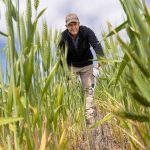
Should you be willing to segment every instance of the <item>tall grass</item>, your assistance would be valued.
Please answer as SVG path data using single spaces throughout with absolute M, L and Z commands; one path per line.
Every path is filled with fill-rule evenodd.
M 19 0 L 14 1 L 8 0 L 3 0 L 6 8 L 6 13 L 7 31 L 0 31 L 0 34 L 7 38 L 7 45 L 3 48 L 7 59 L 5 81 L 2 66 L 0 66 L 0 149 L 50 149 L 54 150 L 65 149 L 75 149 L 81 141 L 80 135 L 84 125 L 84 113 L 83 108 L 84 104 L 82 91 L 79 82 L 69 73 L 66 63 L 65 58 L 60 55 L 57 47 L 60 36 L 60 32 L 55 29 L 54 37 L 45 20 L 43 18 L 43 27 L 41 31 L 38 31 L 37 26 L 39 20 L 44 13 L 46 9 L 39 11 L 38 7 L 41 1 L 34 0 L 34 7 L 32 9 L 31 0 L 26 0 L 26 15 L 22 15 L 19 9 Z M 150 30 L 150 15 L 144 0 L 119 0 L 123 8 L 127 18 L 118 28 L 113 28 L 109 22 L 108 26 L 109 34 L 103 33 L 104 47 L 107 59 L 99 61 L 106 61 L 106 65 L 102 67 L 101 75 L 97 80 L 97 85 L 95 91 L 95 99 L 99 107 L 105 114 L 110 113 L 102 120 L 97 122 L 93 128 L 107 120 L 111 123 L 114 131 L 114 135 L 118 137 L 118 141 L 127 145 L 131 149 L 150 149 L 149 139 L 150 141 L 150 113 L 149 109 L 150 105 L 150 72 L 149 68 L 150 64 Z M 121 30 L 125 31 L 127 35 L 125 40 L 118 34 Z M 35 17 L 32 16 L 35 11 Z M 13 31 L 17 31 L 16 35 Z
M 70 149 L 80 143 L 80 140 L 76 141 L 76 139 L 80 134 L 80 132 L 84 125 L 83 120 L 84 122 L 83 107 L 84 105 L 81 87 L 79 82 L 74 79 L 68 78 L 69 74 L 67 67 L 63 67 L 60 65 L 60 61 L 65 65 L 64 58 L 56 55 L 57 47 L 60 35 L 60 32 L 56 30 L 54 36 L 52 36 L 52 31 L 48 29 L 47 23 L 43 19 L 43 29 L 39 33 L 37 26 L 38 21 L 45 11 L 46 9 L 38 11 L 39 1 L 37 0 L 34 1 L 34 9 L 31 5 L 31 0 L 26 0 L 26 15 L 22 15 L 19 9 L 19 1 L 16 0 L 16 4 L 9 0 L 4 0 L 6 11 L 7 31 L 0 33 L 7 38 L 7 45 L 4 49 L 7 60 L 6 80 L 4 82 L 4 77 L 3 70 L 0 71 L 0 144 L 0 148 L 5 149 L 38 149 L 42 150 L 47 149 Z M 32 12 L 36 12 L 35 18 L 34 19 Z M 14 34 L 14 30 L 16 27 L 17 34 Z
M 149 68 L 150 62 L 150 29 L 150 15 L 147 7 L 144 0 L 140 1 L 141 0 L 120 0 L 121 5 L 124 10 L 127 20 L 119 26 L 117 28 L 113 28 L 109 22 L 108 26 L 109 34 L 103 33 L 104 39 L 104 45 L 106 52 L 107 57 L 111 55 L 113 61 L 110 63 L 106 60 L 107 65 L 103 66 L 103 69 L 99 78 L 95 94 L 95 96 L 100 107 L 106 113 L 110 112 L 114 115 L 114 119 L 110 120 L 115 131 L 118 135 L 120 142 L 124 142 L 127 138 L 131 149 L 150 149 L 150 108 L 150 72 Z M 121 37 L 119 32 L 123 30 L 126 32 L 126 40 Z

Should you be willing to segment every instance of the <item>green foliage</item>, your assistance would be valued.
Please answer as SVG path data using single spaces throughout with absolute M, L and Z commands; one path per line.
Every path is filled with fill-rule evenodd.
M 20 121 L 24 118 L 13 118 L 9 117 L 11 118 L 6 117 L 2 118 L 1 116 L 0 119 L 0 125 L 4 125 L 9 124 L 15 122 Z
M 34 0 L 34 7 L 37 11 L 39 4 L 39 0 Z
M 121 117 L 124 118 L 130 119 L 134 121 L 145 122 L 150 122 L 150 116 L 148 115 L 142 114 L 144 115 L 134 113 L 132 112 L 126 112 L 128 111 L 120 112 L 118 111 L 116 114 L 116 115 Z
M 9 36 L 5 33 L 1 31 L 0 30 L 0 34 L 6 37 L 7 37 Z
M 26 15 L 21 15 L 21 11 L 19 12 L 19 7 L 12 4 L 11 0 L 4 0 L 6 9 L 7 34 L 0 32 L 1 35 L 8 39 L 7 47 L 3 48 L 7 58 L 6 75 L 5 81 L 1 70 L 0 72 L 0 126 L 0 139 L 3 139 L 0 143 L 0 148 L 2 147 L 10 149 L 36 149 L 43 148 L 56 150 L 61 148 L 70 149 L 72 143 L 80 143 L 76 139 L 80 134 L 83 127 L 84 114 L 83 107 L 84 105 L 82 92 L 80 83 L 75 78 L 69 79 L 70 74 L 68 68 L 60 65 L 60 58 L 66 65 L 65 58 L 58 56 L 55 51 L 59 51 L 58 46 L 60 32 L 56 30 L 53 32 L 57 33 L 52 37 L 52 30 L 49 30 L 45 19 L 43 22 L 43 28 L 40 33 L 37 29 L 37 25 L 39 20 L 44 13 L 46 9 L 41 10 L 34 19 L 32 13 L 31 0 L 26 0 Z M 39 0 L 35 0 L 34 3 L 35 11 L 37 11 L 39 4 Z M 17 37 L 15 37 L 14 31 L 17 31 Z M 17 39 L 18 46 L 16 46 L 16 40 L 13 39 Z M 16 0 L 16 4 L 19 5 L 19 4 Z
M 150 124 L 150 113 L 149 109 L 150 103 L 150 77 L 149 62 L 150 58 L 149 51 L 150 44 L 149 40 L 150 34 L 149 30 L 150 26 L 149 20 L 150 16 L 149 12 L 146 6 L 145 1 L 135 0 L 119 0 L 125 13 L 127 18 L 122 24 L 117 27 L 113 28 L 109 22 L 108 27 L 109 34 L 103 34 L 104 46 L 106 50 L 106 58 L 109 58 L 111 53 L 111 57 L 115 60 L 120 60 L 120 62 L 111 62 L 104 61 L 108 63 L 102 67 L 101 75 L 98 80 L 95 95 L 97 102 L 104 111 L 105 113 L 107 112 L 115 114 L 116 123 L 113 118 L 112 124 L 115 128 L 116 125 L 119 126 L 121 134 L 122 132 L 129 138 L 131 149 L 138 147 L 138 149 L 149 149 L 150 147 L 149 141 L 150 137 L 146 135 L 148 134 L 150 129 L 149 122 Z M 126 33 L 126 38 L 122 38 L 120 34 L 122 32 Z M 139 146 L 134 146 L 137 144 Z

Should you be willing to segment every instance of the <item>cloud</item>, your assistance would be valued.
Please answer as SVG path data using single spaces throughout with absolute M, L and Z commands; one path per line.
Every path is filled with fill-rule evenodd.
M 46 18 L 49 28 L 52 28 L 65 29 L 65 17 L 68 13 L 73 12 L 77 13 L 80 19 L 81 24 L 84 25 L 91 27 L 96 33 L 100 35 L 100 29 L 105 28 L 106 28 L 107 24 L 107 21 L 110 21 L 113 25 L 117 25 L 121 23 L 123 20 L 124 14 L 122 9 L 118 0 L 73 0 L 75 1 L 67 0 L 41 0 L 39 5 L 38 12 L 44 8 L 48 8 L 42 18 Z M 5 14 L 5 10 L 4 5 L 0 0 L 0 9 L 1 15 L 0 22 L 1 26 L 0 30 L 5 31 L 6 31 Z M 25 9 L 26 1 L 21 0 L 20 3 L 21 13 L 25 15 Z M 38 28 L 41 29 L 42 27 L 42 20 L 41 18 L 39 24 Z M 15 0 L 11 0 L 14 2 L 15 4 Z
M 0 1 L 0 29 L 1 31 L 5 31 L 6 29 L 5 15 L 5 9 L 4 5 L 2 1 Z
M 117 24 L 123 20 L 123 11 L 118 0 L 107 0 L 103 1 L 97 0 L 78 0 L 74 1 L 66 0 L 65 1 L 61 0 L 55 0 L 54 2 L 47 0 L 43 1 L 40 2 L 42 2 L 41 5 L 43 7 L 48 7 L 46 13 L 46 18 L 48 22 L 49 25 L 53 25 L 59 28 L 65 28 L 65 17 L 69 12 L 73 12 L 77 13 L 80 19 L 81 24 L 83 24 L 92 27 L 101 26 L 105 27 L 107 19 L 108 21 L 109 19 L 112 23 L 113 24 L 117 23 Z M 50 5 L 44 5 L 48 3 Z

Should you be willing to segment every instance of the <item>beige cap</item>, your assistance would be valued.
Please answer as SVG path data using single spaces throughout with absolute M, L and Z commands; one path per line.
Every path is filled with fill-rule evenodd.
M 79 20 L 76 14 L 74 13 L 69 13 L 66 17 L 66 25 L 67 25 L 72 22 L 79 22 Z

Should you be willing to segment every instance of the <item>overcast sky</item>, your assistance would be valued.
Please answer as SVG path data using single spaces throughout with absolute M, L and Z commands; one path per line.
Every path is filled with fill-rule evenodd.
M 102 29 L 106 29 L 107 23 L 109 21 L 115 26 L 116 26 L 122 22 L 125 18 L 124 12 L 123 11 L 119 2 L 119 0 L 41 0 L 39 5 L 38 12 L 44 8 L 48 8 L 42 18 L 46 18 L 49 28 L 57 28 L 62 30 L 65 29 L 65 17 L 68 13 L 73 12 L 77 14 L 80 20 L 81 25 L 85 25 L 89 27 L 94 30 L 94 31 L 98 37 L 101 35 L 101 31 Z M 0 31 L 2 31 L 6 32 L 5 17 L 5 9 L 2 0 L 0 0 Z M 21 13 L 24 14 L 25 10 L 26 0 L 20 0 Z M 39 23 L 39 30 L 41 27 L 41 20 Z M 2 40 L 2 36 L 0 34 L 0 41 Z M 15 0 L 11 0 L 14 2 L 15 4 Z
M 107 22 L 111 22 L 111 24 L 115 27 L 117 26 L 126 19 L 126 17 L 124 13 L 120 4 L 119 0 L 40 0 L 40 4 L 38 10 L 38 12 L 44 8 L 48 8 L 47 9 L 43 17 L 44 18 L 46 18 L 48 25 L 49 28 L 55 28 L 63 30 L 65 29 L 65 18 L 68 13 L 73 12 L 77 14 L 80 20 L 81 25 L 84 25 L 90 27 L 95 32 L 99 39 L 101 38 L 101 30 L 106 30 L 107 26 Z M 0 0 L 0 31 L 7 33 L 6 29 L 5 18 L 5 8 L 3 3 L 2 0 Z M 20 0 L 20 6 L 21 14 L 25 15 L 26 1 L 27 0 Z M 1 49 L 6 43 L 6 38 L 0 35 L 0 54 L 1 54 Z M 3 59 L 4 54 L 2 53 L 0 56 L 0 63 L 2 62 L 3 66 L 5 66 L 4 63 L 6 63 Z M 41 18 L 38 26 L 39 30 L 42 28 L 42 20 Z M 150 0 L 147 0 L 147 3 L 150 8 Z M 11 0 L 15 3 L 16 0 Z M 31 0 L 32 2 L 35 0 Z
M 123 12 L 119 2 L 119 0 L 75 0 L 56 0 L 52 2 L 48 0 L 45 0 L 41 1 L 41 7 L 48 7 L 47 11 L 46 12 L 46 17 L 49 24 L 50 25 L 62 28 L 65 28 L 65 21 L 64 23 L 65 17 L 66 15 L 71 12 L 76 12 L 74 13 L 78 14 L 81 24 L 85 25 L 90 26 L 93 28 L 100 28 L 101 25 L 106 25 L 106 21 L 110 20 L 117 24 L 117 23 L 123 19 Z M 48 3 L 49 3 L 49 5 L 45 5 Z
M 100 37 L 102 29 L 106 29 L 108 20 L 114 26 L 116 26 L 120 24 L 126 18 L 121 6 L 119 0 L 40 0 L 40 4 L 38 10 L 38 12 L 44 8 L 48 8 L 42 18 L 46 18 L 49 28 L 52 28 L 65 29 L 65 17 L 68 13 L 73 12 L 77 14 L 80 20 L 81 25 L 85 25 L 93 29 L 97 36 Z M 0 31 L 6 32 L 7 33 L 6 29 L 5 18 L 5 8 L 3 3 L 2 0 L 0 0 Z M 26 0 L 20 0 L 20 6 L 22 15 L 23 14 L 25 14 L 25 10 Z M 41 18 L 39 24 L 39 29 L 41 29 L 42 21 L 41 22 Z M 1 40 L 4 39 L 0 34 L 0 46 L 1 44 Z M 150 0 L 147 0 L 148 5 L 150 6 Z M 11 0 L 15 3 L 16 0 Z M 30 1 L 34 2 L 34 0 Z

